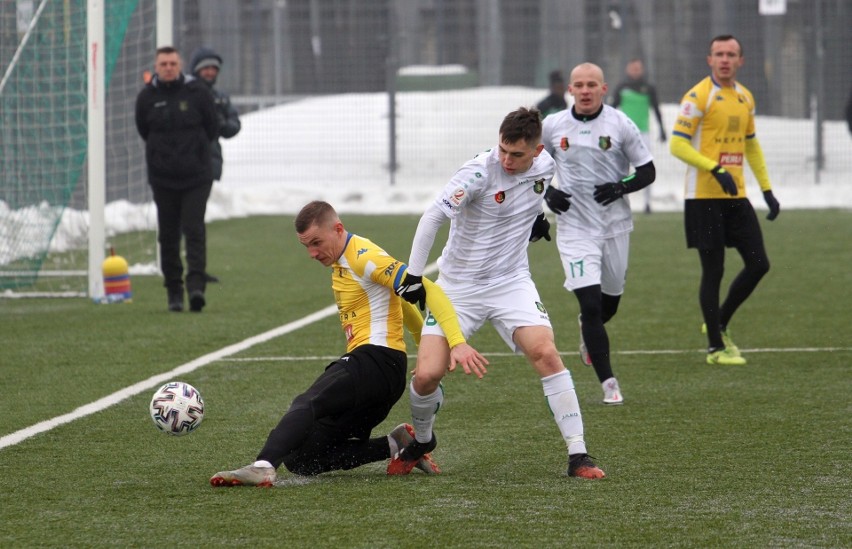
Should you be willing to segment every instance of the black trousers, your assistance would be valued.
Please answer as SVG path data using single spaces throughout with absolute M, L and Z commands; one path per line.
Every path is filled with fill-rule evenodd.
M 152 186 L 154 200 L 157 210 L 161 268 L 164 276 L 164 286 L 171 292 L 182 292 L 184 287 L 184 270 L 180 252 L 182 235 L 185 239 L 187 270 L 185 279 L 187 292 L 205 291 L 206 282 L 204 274 L 206 270 L 206 230 L 204 220 L 207 202 L 212 186 L 212 182 L 187 189 L 178 190 Z
M 407 360 L 406 353 L 377 345 L 362 345 L 329 365 L 307 391 L 295 398 L 288 411 L 271 432 L 257 459 L 269 461 L 276 468 L 283 463 L 289 471 L 301 475 L 314 475 L 333 470 L 354 468 L 367 463 L 384 460 L 390 457 L 388 441 L 386 435 L 370 439 L 371 431 L 385 419 L 404 391 L 406 382 Z

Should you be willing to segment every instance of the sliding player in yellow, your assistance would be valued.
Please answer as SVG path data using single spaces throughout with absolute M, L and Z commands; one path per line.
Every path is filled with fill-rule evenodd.
M 308 390 L 294 399 L 288 411 L 270 433 L 264 446 L 253 463 L 236 470 L 219 472 L 210 479 L 212 486 L 273 486 L 277 476 L 276 470 L 283 463 L 291 473 L 308 476 L 339 469 L 351 469 L 367 463 L 389 459 L 413 440 L 413 426 L 401 424 L 387 436 L 370 438 L 371 431 L 384 420 L 405 389 L 407 372 L 406 346 L 403 337 L 403 323 L 418 343 L 424 320 L 415 307 L 395 294 L 408 268 L 370 241 L 347 231 L 332 206 L 325 202 L 315 201 L 305 206 L 297 216 L 295 224 L 299 239 L 313 258 L 332 269 L 332 284 L 342 329 L 347 341 L 347 352 L 339 359 L 331 363 Z M 427 279 L 422 280 L 428 291 L 427 301 L 432 315 L 450 336 L 450 367 L 460 364 L 465 368 L 483 369 L 487 363 L 484 357 L 466 343 L 451 304 L 440 288 Z M 428 453 L 417 459 L 416 467 L 427 473 L 441 472 Z
M 769 212 L 766 219 L 775 220 L 781 208 L 772 192 L 763 154 L 755 133 L 755 104 L 752 94 L 734 78 L 744 59 L 741 44 L 732 35 L 721 35 L 712 39 L 707 61 L 712 73 L 687 92 L 681 102 L 670 145 L 671 154 L 687 163 L 685 202 L 685 226 L 687 246 L 698 250 L 702 269 L 699 297 L 708 341 L 707 363 L 711 364 L 744 365 L 746 361 L 730 337 L 728 326 L 735 312 L 749 296 L 770 268 L 758 219 L 746 194 L 743 165 L 747 161 L 762 190 Z M 719 307 L 719 296 L 724 267 L 725 247 L 735 247 L 743 259 L 744 267 L 732 282 L 725 300 Z

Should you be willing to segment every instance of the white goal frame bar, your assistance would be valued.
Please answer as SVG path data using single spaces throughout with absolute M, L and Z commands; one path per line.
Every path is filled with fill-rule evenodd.
M 88 110 L 87 129 L 88 135 L 87 168 L 89 224 L 88 253 L 88 294 L 91 299 L 99 299 L 105 296 L 105 290 L 102 277 L 102 265 L 105 258 L 105 180 L 106 172 L 105 149 L 105 86 L 104 47 L 104 0 L 87 0 L 87 80 Z
M 88 136 L 87 167 L 89 224 L 88 245 L 88 296 L 96 301 L 106 296 L 102 275 L 102 266 L 106 253 L 105 249 L 106 235 L 105 226 L 106 142 L 105 131 L 106 127 L 105 98 L 106 85 L 104 16 L 105 0 L 87 0 L 87 40 Z M 173 37 L 173 0 L 156 0 L 156 42 L 158 46 L 171 44 Z

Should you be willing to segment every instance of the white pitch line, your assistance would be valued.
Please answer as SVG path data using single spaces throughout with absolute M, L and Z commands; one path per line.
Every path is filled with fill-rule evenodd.
M 189 373 L 213 362 L 220 361 L 232 355 L 285 334 L 289 333 L 337 313 L 337 305 L 330 305 L 303 318 L 241 341 L 195 359 L 172 370 L 152 377 L 120 390 L 98 400 L 82 406 L 68 413 L 43 421 L 0 438 L 0 449 L 17 444 L 36 435 L 100 411 L 147 390 L 154 388 L 181 375 Z M 425 269 L 424 274 L 430 274 L 437 271 L 437 264 L 433 263 Z
M 336 360 L 340 355 L 328 355 L 326 356 L 278 356 L 254 357 L 223 358 L 222 362 L 292 362 Z M 744 353 L 801 353 L 824 352 L 852 352 L 852 347 L 805 347 L 803 348 L 764 348 L 740 349 Z M 706 349 L 685 350 L 662 349 L 658 350 L 635 350 L 615 351 L 611 354 L 622 355 L 659 355 L 692 354 L 706 353 Z M 494 352 L 480 351 L 487 357 L 504 357 L 521 356 L 510 352 Z M 560 352 L 561 356 L 572 356 L 574 352 Z M 408 355 L 408 359 L 414 359 L 417 355 Z
M 337 313 L 337 305 L 331 305 L 302 318 L 202 356 L 162 374 L 151 377 L 62 415 L 43 421 L 0 438 L 0 449 L 17 444 L 31 437 L 54 428 L 100 411 L 119 402 L 165 383 L 213 362 L 218 361 L 256 345 L 299 329 Z

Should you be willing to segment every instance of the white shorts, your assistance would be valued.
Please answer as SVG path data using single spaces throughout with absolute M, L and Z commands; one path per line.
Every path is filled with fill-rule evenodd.
M 569 291 L 600 284 L 602 293 L 614 296 L 623 294 L 625 285 L 629 251 L 629 232 L 606 238 L 571 237 L 567 238 L 559 238 L 557 243 L 565 275 L 565 288 Z
M 439 277 L 436 282 L 445 292 L 454 306 L 462 332 L 466 339 L 473 335 L 486 321 L 490 321 L 500 336 L 514 352 L 521 353 L 512 340 L 514 331 L 518 328 L 528 326 L 543 326 L 552 329 L 548 314 L 529 275 L 526 273 L 496 284 L 476 284 L 451 282 Z M 446 336 L 430 312 L 423 325 L 422 335 Z

